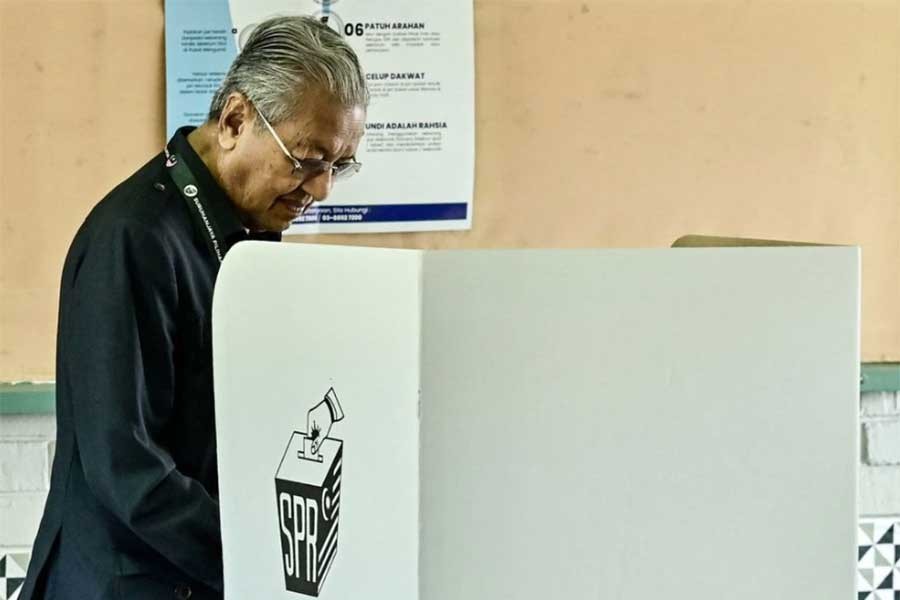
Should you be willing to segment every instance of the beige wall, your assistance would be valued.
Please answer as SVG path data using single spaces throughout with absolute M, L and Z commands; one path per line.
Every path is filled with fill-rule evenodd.
M 900 97 L 900 1 L 700 1 L 667 0 L 598 1 L 476 0 L 477 108 L 477 155 L 474 227 L 472 232 L 304 238 L 308 241 L 436 248 L 481 247 L 667 246 L 685 232 L 863 245 L 864 360 L 900 360 Z M 105 192 L 161 148 L 164 141 L 163 0 L 0 1 L 0 380 L 52 379 L 58 278 L 67 244 L 89 209 Z

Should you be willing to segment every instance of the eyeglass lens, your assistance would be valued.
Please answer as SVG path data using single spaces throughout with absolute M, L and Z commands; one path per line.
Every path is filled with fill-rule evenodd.
M 330 169 L 332 172 L 332 177 L 336 180 L 346 179 L 357 173 L 361 167 L 361 163 L 353 162 L 334 164 L 327 161 L 315 159 L 297 160 L 299 169 L 295 168 L 295 173 L 299 176 L 305 179 L 311 179 L 320 175 L 326 172 Z

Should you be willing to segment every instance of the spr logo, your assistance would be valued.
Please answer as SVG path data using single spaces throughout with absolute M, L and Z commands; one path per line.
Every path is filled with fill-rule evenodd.
M 320 402 L 307 413 L 307 432 L 293 431 L 276 473 L 275 482 L 283 567 L 286 590 L 315 597 L 319 595 L 337 553 L 343 447 L 343 441 L 329 437 L 333 424 L 343 419 L 344 415 L 335 390 L 331 388 Z

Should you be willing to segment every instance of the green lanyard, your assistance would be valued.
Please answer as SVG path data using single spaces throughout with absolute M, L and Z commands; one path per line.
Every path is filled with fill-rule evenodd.
M 166 148 L 166 165 L 173 180 L 186 203 L 195 228 L 205 240 L 212 255 L 220 264 L 224 259 L 225 243 L 215 223 L 208 216 L 208 205 L 202 198 L 199 186 L 193 174 L 178 155 Z

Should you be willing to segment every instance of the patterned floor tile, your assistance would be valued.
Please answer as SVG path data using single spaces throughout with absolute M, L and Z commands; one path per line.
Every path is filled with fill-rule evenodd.
M 858 532 L 858 555 L 857 580 L 858 600 L 900 600 L 900 518 L 860 518 Z

